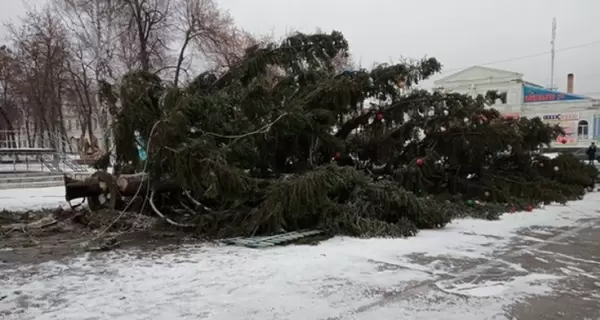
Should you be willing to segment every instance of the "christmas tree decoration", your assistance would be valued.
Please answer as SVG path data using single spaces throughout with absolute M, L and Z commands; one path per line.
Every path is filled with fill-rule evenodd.
M 335 159 L 337 160 L 341 158 L 341 153 L 339 152 L 335 152 L 334 156 L 334 160 Z
M 485 197 L 489 197 L 490 195 L 491 194 L 487 191 L 484 193 Z
M 535 208 L 531 205 L 528 205 L 526 208 L 526 209 L 528 212 L 532 212 L 534 209 Z
M 543 168 L 544 167 L 544 163 L 540 162 L 539 164 L 540 165 L 538 166 Z
M 383 120 L 384 116 L 383 117 L 383 113 L 379 112 L 378 114 L 377 112 L 376 119 L 379 121 Z
M 468 206 L 473 206 L 474 205 L 474 201 L 472 200 L 467 200 L 466 202 Z
M 560 141 L 562 144 L 565 144 L 569 141 L 565 138 L 561 138 Z
M 556 172 L 560 171 L 559 170 L 559 168 L 560 167 L 556 166 L 552 169 Z
M 420 158 L 416 160 L 416 164 L 420 167 L 424 165 L 425 161 L 424 159 Z
M 513 213 L 515 213 L 517 209 L 516 208 L 515 206 L 511 206 L 510 208 L 510 212 Z

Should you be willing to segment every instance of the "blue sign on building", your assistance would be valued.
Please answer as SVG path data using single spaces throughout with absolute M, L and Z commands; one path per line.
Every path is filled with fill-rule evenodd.
M 543 102 L 565 101 L 584 100 L 587 98 L 580 96 L 572 94 L 564 93 L 543 88 L 535 87 L 524 85 L 523 90 L 524 103 Z

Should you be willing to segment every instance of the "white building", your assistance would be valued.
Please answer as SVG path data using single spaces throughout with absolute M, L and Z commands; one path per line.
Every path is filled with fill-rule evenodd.
M 514 72 L 479 66 L 474 66 L 436 81 L 435 86 L 444 91 L 476 95 L 482 95 L 491 90 L 496 90 L 500 93 L 506 93 L 506 104 L 499 100 L 491 106 L 507 116 L 516 117 L 539 117 L 547 123 L 560 124 L 566 132 L 566 137 L 560 137 L 553 147 L 586 147 L 593 141 L 600 140 L 600 100 L 588 97 L 574 94 L 574 74 L 568 74 L 568 87 L 567 92 L 554 91 L 524 80 L 522 74 Z
M 82 127 L 81 122 L 79 118 L 74 112 L 69 112 L 64 114 L 64 126 L 66 133 L 67 137 L 65 137 L 70 142 L 68 142 L 74 152 L 77 152 L 80 141 L 82 134 Z M 94 116 L 92 116 L 92 131 L 93 135 L 97 138 L 100 148 L 104 149 L 103 143 L 105 134 L 99 124 L 98 119 Z M 84 134 L 85 138 L 90 139 L 86 128 L 86 132 Z

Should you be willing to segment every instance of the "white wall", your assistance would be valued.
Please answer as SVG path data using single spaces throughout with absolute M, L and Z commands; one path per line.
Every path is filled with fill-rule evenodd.
M 565 101 L 549 102 L 523 103 L 523 84 L 522 77 L 518 76 L 510 76 L 508 71 L 506 75 L 494 76 L 502 73 L 495 71 L 490 71 L 490 75 L 486 77 L 484 67 L 466 76 L 457 74 L 456 78 L 445 81 L 438 84 L 444 91 L 475 95 L 484 95 L 491 90 L 496 90 L 500 93 L 507 92 L 507 103 L 503 104 L 498 101 L 491 107 L 496 109 L 502 113 L 517 113 L 521 116 L 530 118 L 535 117 L 543 118 L 544 115 L 562 114 L 574 120 L 559 123 L 569 126 L 574 128 L 574 139 L 567 144 L 557 143 L 553 144 L 553 147 L 584 147 L 594 140 L 594 116 L 600 116 L 600 103 L 596 100 Z M 578 125 L 580 121 L 587 121 L 588 127 L 587 136 L 581 135 L 578 136 Z
M 537 104 L 534 106 L 525 106 L 525 112 L 520 112 L 521 116 L 530 118 L 535 117 L 539 117 L 543 119 L 545 115 L 556 115 L 560 114 L 564 118 L 572 119 L 573 120 L 559 122 L 555 121 L 548 121 L 548 123 L 558 123 L 568 128 L 573 128 L 574 132 L 573 139 L 568 138 L 568 143 L 564 144 L 558 142 L 553 144 L 553 147 L 583 147 L 587 146 L 593 141 L 595 141 L 594 134 L 594 116 L 600 115 L 600 110 L 596 107 L 592 107 L 588 100 L 587 103 L 581 102 L 576 103 L 572 102 L 553 102 L 541 104 Z M 587 135 L 585 128 L 585 123 L 587 123 Z
M 444 85 L 444 91 L 465 94 L 469 94 L 474 97 L 478 95 L 484 95 L 489 91 L 496 90 L 500 93 L 506 92 L 507 96 L 506 103 L 504 105 L 501 101 L 497 101 L 492 107 L 497 109 L 502 112 L 516 112 L 520 111 L 522 103 L 522 84 L 517 82 L 508 80 L 509 81 L 495 81 L 491 83 L 460 83 Z

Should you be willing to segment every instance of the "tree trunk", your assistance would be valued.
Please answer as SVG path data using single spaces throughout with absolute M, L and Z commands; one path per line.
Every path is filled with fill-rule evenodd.
M 183 61 L 184 61 L 184 57 L 185 51 L 190 40 L 191 33 L 191 29 L 185 32 L 185 39 L 180 50 L 179 55 L 177 62 L 174 79 L 174 86 L 177 87 L 179 82 L 179 78 Z
M 132 174 L 130 175 L 122 175 L 115 179 L 115 183 L 119 194 L 124 197 L 142 196 L 146 195 L 149 187 L 152 187 L 157 193 L 173 191 L 179 189 L 178 185 L 171 181 L 164 181 L 150 185 L 146 174 Z M 91 177 L 85 180 L 79 180 L 71 178 L 64 176 L 66 200 L 70 201 L 74 199 L 90 197 L 95 197 L 109 192 L 110 184 L 103 181 L 97 177 Z
M 10 145 L 10 147 L 14 148 L 18 147 L 16 145 L 14 128 L 10 120 L 8 115 L 4 109 L 0 107 L 0 114 L 6 123 L 8 133 L 5 138 Z M 9 146 L 8 144 L 7 147 Z

